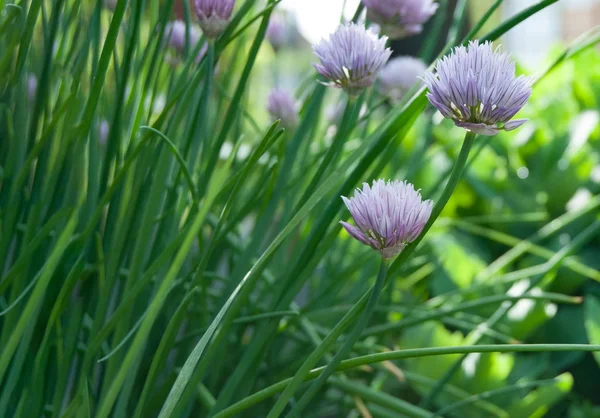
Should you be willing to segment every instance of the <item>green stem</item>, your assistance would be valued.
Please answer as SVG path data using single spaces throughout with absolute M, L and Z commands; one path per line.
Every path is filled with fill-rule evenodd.
M 330 147 L 328 149 L 322 161 L 307 188 L 299 200 L 293 213 L 297 213 L 298 210 L 302 205 L 313 194 L 330 165 L 335 165 L 336 159 L 341 152 L 352 131 L 356 124 L 363 101 L 363 98 L 354 99 L 349 97 L 343 116 L 337 127 L 337 132 Z
M 503 0 L 497 0 L 487 11 L 482 17 L 475 25 L 463 40 L 463 44 L 467 43 L 470 40 L 474 38 L 482 27 L 486 24 L 489 19 L 503 2 Z
M 478 353 L 515 353 L 538 352 L 600 352 L 600 345 L 576 344 L 501 344 L 497 345 L 462 346 L 440 347 L 433 347 L 401 350 L 378 353 L 357 357 L 344 361 L 336 368 L 338 372 L 386 361 L 393 361 L 405 359 L 444 355 Z M 213 418 L 226 418 L 240 415 L 239 413 L 285 389 L 293 378 L 288 378 L 266 388 L 242 400 L 213 416 Z M 326 368 L 320 367 L 311 371 L 306 375 L 305 380 L 316 379 Z
M 505 33 L 525 20 L 531 16 L 537 13 L 547 7 L 559 1 L 557 0 L 544 0 L 524 10 L 510 19 L 488 34 L 481 39 L 482 42 L 490 40 L 491 41 L 497 39 Z
M 522 382 L 506 387 L 491 390 L 475 394 L 459 401 L 455 402 L 445 406 L 436 413 L 432 418 L 439 418 L 455 410 L 473 403 L 477 401 L 513 392 L 522 391 L 525 389 L 546 386 L 556 385 L 559 379 L 547 379 L 545 380 L 540 380 L 529 382 Z
M 440 215 L 453 193 L 463 174 L 470 151 L 476 138 L 476 134 L 468 131 L 465 136 L 461 150 L 453 168 L 447 183 L 441 195 L 435 203 L 430 218 L 419 237 L 404 250 L 392 264 L 389 271 L 389 275 L 393 275 L 411 254 L 423 238 Z
M 324 371 L 312 385 L 290 412 L 287 417 L 299 416 L 299 414 L 339 365 L 344 357 L 348 355 L 354 344 L 360 337 L 369 320 L 384 286 L 388 263 L 386 259 L 382 259 L 376 282 L 371 292 L 366 306 L 362 314 L 349 337 L 346 340 L 340 349 L 329 363 Z M 324 341 L 315 351 L 318 355 L 312 356 L 305 362 L 290 384 L 279 399 L 269 414 L 267 418 L 277 418 L 283 410 L 288 401 L 302 382 L 309 371 L 328 349 L 329 347 Z

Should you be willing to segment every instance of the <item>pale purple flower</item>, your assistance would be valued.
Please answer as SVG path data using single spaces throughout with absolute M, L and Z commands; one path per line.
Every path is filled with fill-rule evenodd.
M 391 98 L 393 101 L 400 101 L 405 94 L 419 82 L 419 78 L 423 76 L 427 70 L 425 63 L 419 59 L 408 56 L 402 56 L 391 59 L 380 72 L 378 79 L 379 81 L 378 86 L 380 93 Z
M 171 48 L 175 49 L 178 53 L 183 53 L 186 45 L 186 23 L 180 20 L 176 20 L 171 22 L 168 22 L 165 28 L 165 38 Z M 189 45 L 192 50 L 199 41 L 201 37 L 199 30 L 192 25 L 189 29 Z
M 314 65 L 317 71 L 331 82 L 333 86 L 341 88 L 350 96 L 357 96 L 363 89 L 372 85 L 376 78 L 379 71 L 388 60 L 392 51 L 386 47 L 387 37 L 378 37 L 374 32 L 354 23 L 340 26 L 336 32 L 330 35 L 329 39 L 323 39 L 313 47 L 314 52 L 321 62 Z
M 457 126 L 482 135 L 495 135 L 501 130 L 513 130 L 525 123 L 526 119 L 511 120 L 525 104 L 531 95 L 533 78 L 523 76 L 515 77 L 515 66 L 508 53 L 495 50 L 490 42 L 481 43 L 472 40 L 467 47 L 462 46 L 455 48 L 453 52 L 436 63 L 435 72 L 427 72 L 424 79 L 429 89 L 428 97 L 430 101 L 445 117 L 453 120 Z
M 298 121 L 298 106 L 292 94 L 285 90 L 275 88 L 272 90 L 268 97 L 267 109 L 274 120 L 280 120 L 283 127 L 291 129 L 297 125 Z
M 233 9 L 235 4 L 235 0 L 195 0 L 195 7 L 196 13 L 199 19 L 199 23 L 206 37 L 211 38 L 217 38 L 225 29 L 231 19 Z
M 103 119 L 99 122 L 98 127 L 98 137 L 99 143 L 101 146 L 105 146 L 107 142 L 110 127 L 108 121 L 104 119 Z
M 37 92 L 37 88 L 38 82 L 36 76 L 33 74 L 29 74 L 27 78 L 27 85 L 28 99 L 31 103 L 32 102 L 36 99 L 35 98 Z
M 286 29 L 285 20 L 279 15 L 273 15 L 270 19 L 266 34 L 267 38 L 271 44 L 274 50 L 277 51 L 282 48 L 285 44 L 287 40 L 287 33 Z
M 412 242 L 420 235 L 432 212 L 433 202 L 429 200 L 423 201 L 419 191 L 415 190 L 413 185 L 407 182 L 380 180 L 373 181 L 372 187 L 363 182 L 363 188 L 356 190 L 354 197 L 350 198 L 342 197 L 356 224 L 356 227 L 342 221 L 340 223 L 352 237 L 380 252 L 383 258 L 391 258 L 400 253 L 408 243 Z
M 381 27 L 383 33 L 387 34 L 392 39 L 398 39 L 418 34 L 423 30 L 423 26 L 429 19 L 437 11 L 438 5 L 434 0 L 361 0 L 367 9 L 367 18 Z

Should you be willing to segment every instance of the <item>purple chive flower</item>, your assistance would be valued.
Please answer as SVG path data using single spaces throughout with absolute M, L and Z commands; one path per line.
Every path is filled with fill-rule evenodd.
M 367 18 L 371 21 L 381 26 L 382 32 L 387 34 L 391 39 L 399 39 L 418 34 L 422 31 L 424 23 L 437 12 L 438 4 L 433 0 L 361 0 L 367 9 Z
M 274 120 L 280 120 L 283 127 L 290 129 L 295 127 L 298 122 L 298 109 L 297 104 L 293 96 L 288 92 L 278 88 L 272 90 L 268 97 L 267 109 Z
M 314 52 L 322 63 L 314 65 L 318 73 L 330 80 L 332 85 L 343 89 L 350 96 L 358 96 L 363 89 L 372 85 L 379 71 L 388 60 L 392 51 L 386 47 L 387 37 L 378 37 L 374 32 L 356 24 L 351 23 L 342 26 L 326 40 L 322 40 L 313 47 Z
M 229 23 L 235 3 L 235 0 L 195 0 L 195 5 L 196 13 L 199 19 L 199 23 L 206 37 L 211 38 L 216 38 L 223 32 Z
M 284 19 L 278 15 L 273 15 L 270 19 L 266 34 L 267 38 L 276 52 L 282 48 L 285 44 L 287 40 L 287 33 Z
M 356 224 L 356 227 L 342 221 L 340 223 L 352 237 L 380 252 L 383 258 L 391 258 L 400 253 L 408 243 L 413 242 L 421 233 L 431 214 L 433 205 L 431 200 L 422 201 L 420 193 L 414 189 L 413 185 L 407 182 L 376 180 L 370 187 L 367 183 L 363 183 L 363 189 L 357 189 L 354 196 L 350 199 L 342 197 Z
M 165 38 L 168 42 L 169 46 L 178 52 L 183 54 L 186 43 L 186 26 L 185 22 L 178 20 L 167 23 L 165 30 Z M 196 27 L 189 27 L 189 42 L 190 48 L 194 48 L 201 38 L 201 34 Z
M 400 101 L 407 92 L 419 82 L 419 78 L 423 76 L 427 70 L 427 66 L 420 60 L 416 58 L 407 56 L 403 56 L 391 59 L 380 72 L 378 77 L 379 83 L 378 85 L 380 93 L 389 97 L 395 101 Z
M 435 72 L 427 72 L 423 79 L 430 91 L 427 96 L 432 104 L 447 118 L 452 119 L 456 125 L 481 135 L 495 135 L 501 130 L 513 130 L 525 123 L 526 119 L 511 120 L 525 104 L 532 93 L 533 78 L 523 76 L 515 77 L 515 65 L 507 53 L 494 50 L 490 42 L 481 43 L 472 40 L 467 47 L 462 46 L 455 48 L 451 54 L 437 61 Z

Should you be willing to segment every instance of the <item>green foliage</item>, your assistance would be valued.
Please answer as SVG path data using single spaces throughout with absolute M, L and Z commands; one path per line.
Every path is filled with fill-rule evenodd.
M 303 42 L 275 54 L 264 38 L 271 13 L 278 13 L 279 0 L 238 0 L 233 18 L 224 34 L 198 55 L 205 39 L 178 52 L 169 48 L 164 30 L 178 1 L 117 0 L 114 11 L 97 2 L 35 0 L 16 2 L 0 0 L 0 417 L 213 417 L 344 416 L 485 417 L 600 416 L 596 383 L 600 377 L 600 281 L 599 238 L 600 53 L 592 47 L 600 37 L 591 31 L 553 59 L 534 87 L 534 95 L 522 113 L 531 121 L 515 132 L 477 138 L 432 114 L 423 88 L 415 88 L 398 104 L 389 103 L 376 89 L 369 89 L 354 103 L 317 81 L 310 64 L 313 58 Z M 362 183 L 380 177 L 410 180 L 437 204 L 423 234 L 377 275 L 378 255 L 341 232 L 338 221 L 349 217 L 340 198 Z M 301 111 L 297 128 L 285 130 L 263 110 L 268 86 L 295 79 Z M 495 39 L 556 0 L 545 0 L 502 22 L 487 21 L 502 1 L 491 2 L 469 36 Z M 458 39 L 467 1 L 455 10 L 439 7 L 453 22 L 447 48 L 466 40 Z M 327 116 L 329 106 L 347 106 L 341 121 Z M 419 56 L 431 58 L 435 39 L 426 42 Z M 194 26 L 192 10 L 183 6 L 182 18 Z M 442 15 L 432 33 L 440 35 Z

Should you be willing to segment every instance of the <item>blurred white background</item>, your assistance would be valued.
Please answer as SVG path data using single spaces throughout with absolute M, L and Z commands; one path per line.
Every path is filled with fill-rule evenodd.
M 522 64 L 533 69 L 539 66 L 547 56 L 549 49 L 558 42 L 571 40 L 586 30 L 600 23 L 600 0 L 560 0 L 555 4 L 549 7 L 542 12 L 513 29 L 502 40 L 506 48 L 511 51 Z M 282 8 L 296 14 L 299 31 L 311 44 L 335 30 L 339 23 L 342 10 L 345 4 L 344 12 L 346 17 L 351 17 L 361 0 L 283 0 Z M 501 13 L 504 18 L 511 16 L 539 1 L 540 0 L 505 0 Z M 492 0 L 470 0 L 473 2 L 492 3 Z

